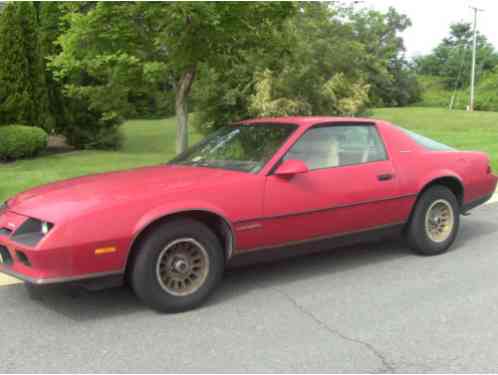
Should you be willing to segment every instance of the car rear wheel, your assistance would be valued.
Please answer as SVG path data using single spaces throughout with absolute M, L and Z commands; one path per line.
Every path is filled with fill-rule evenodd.
M 221 280 L 224 268 L 224 259 L 223 250 L 216 235 L 205 225 L 197 221 L 189 219 L 178 219 L 160 225 L 148 235 L 142 243 L 130 270 L 130 276 L 132 287 L 139 298 L 154 309 L 164 312 L 176 312 L 188 310 L 196 307 L 203 303 L 216 287 Z
M 435 255 L 443 253 L 451 246 L 455 239 L 459 228 L 459 205 L 455 196 L 449 189 L 443 186 L 436 185 L 425 191 L 418 201 L 416 205 L 407 229 L 406 236 L 410 247 L 417 253 L 424 255 Z

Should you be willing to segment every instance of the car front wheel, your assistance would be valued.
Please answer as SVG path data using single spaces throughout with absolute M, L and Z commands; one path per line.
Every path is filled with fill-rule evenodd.
M 417 253 L 424 255 L 435 255 L 443 253 L 451 246 L 455 239 L 459 228 L 459 205 L 455 196 L 452 191 L 443 186 L 438 185 L 428 188 L 419 199 L 416 205 L 410 221 L 408 225 L 406 235 L 409 246 Z
M 143 241 L 134 260 L 131 270 L 131 280 L 132 286 L 137 296 L 154 309 L 164 312 L 176 312 L 188 310 L 199 306 L 212 292 L 221 280 L 224 267 L 224 259 L 223 250 L 216 235 L 204 224 L 190 219 L 179 219 L 167 222 L 155 228 Z

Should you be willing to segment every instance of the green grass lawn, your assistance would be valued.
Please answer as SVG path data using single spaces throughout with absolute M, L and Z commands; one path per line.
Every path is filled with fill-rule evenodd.
M 0 164 L 0 202 L 16 193 L 37 185 L 62 179 L 93 173 L 130 168 L 161 163 L 173 157 L 175 153 L 175 119 L 165 119 L 163 120 L 132 120 L 123 125 L 126 140 L 123 148 L 118 152 L 104 151 L 77 151 L 65 154 L 45 156 L 30 160 L 23 160 L 6 164 Z M 381 109 L 374 110 L 373 117 L 388 120 L 459 149 L 483 150 L 491 155 L 494 169 L 498 171 L 498 113 L 486 112 L 469 113 L 462 111 L 452 111 L 436 108 L 409 108 Z M 191 133 L 190 140 L 194 142 L 200 139 L 199 134 Z
M 132 120 L 123 125 L 123 131 L 125 135 L 125 141 L 122 149 L 118 151 L 77 151 L 25 160 L 0 165 L 0 198 L 1 202 L 16 193 L 41 184 L 54 181 L 93 173 L 131 168 L 162 163 L 172 158 L 175 154 L 175 140 L 176 124 L 174 118 L 158 120 Z M 199 141 L 200 135 L 191 133 L 190 141 Z

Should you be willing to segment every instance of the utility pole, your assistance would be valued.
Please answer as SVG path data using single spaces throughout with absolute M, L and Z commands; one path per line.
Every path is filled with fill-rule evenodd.
M 475 93 L 475 76 L 476 60 L 477 38 L 477 13 L 484 10 L 476 7 L 469 7 L 474 11 L 473 34 L 473 45 L 472 60 L 471 79 L 470 98 L 469 111 L 474 111 Z

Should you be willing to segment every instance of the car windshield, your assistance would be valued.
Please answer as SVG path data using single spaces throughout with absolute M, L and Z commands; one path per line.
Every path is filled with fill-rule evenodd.
M 169 162 L 168 164 L 175 164 L 226 169 L 247 172 L 256 173 L 260 171 L 266 163 L 275 153 L 290 135 L 296 129 L 296 125 L 278 124 L 256 124 L 254 125 L 236 125 L 226 126 L 220 129 L 199 143 L 195 145 Z

